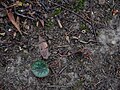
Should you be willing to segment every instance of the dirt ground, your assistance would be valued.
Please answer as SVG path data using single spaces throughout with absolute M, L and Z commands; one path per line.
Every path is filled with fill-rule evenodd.
M 21 13 L 26 15 L 27 17 L 19 15 L 14 11 L 19 10 L 25 10 L 25 6 L 21 7 L 22 6 L 14 6 L 8 7 L 17 1 L 15 0 L 10 0 L 10 2 L 5 0 L 1 0 L 0 3 L 0 90 L 120 90 L 120 1 L 118 0 L 44 0 L 44 2 L 41 0 L 23 0 L 25 5 L 29 4 L 30 11 L 40 15 L 34 17 L 34 13 L 32 18 L 37 20 L 32 20 L 31 18 L 27 18 L 32 14 L 29 15 L 27 11 L 21 12 Z M 31 64 L 38 59 L 43 59 L 49 65 L 50 72 L 48 76 L 43 78 L 39 78 L 35 77 L 31 71 Z M 44 59 L 41 55 L 39 48 L 39 38 L 40 36 L 44 38 L 47 42 L 50 55 L 48 59 Z M 12 9 L 14 14 L 15 18 L 19 17 L 20 28 L 22 35 L 19 33 L 11 22 L 6 14 L 8 9 Z M 74 7 L 76 1 L 84 1 L 84 6 L 79 8 Z M 43 7 L 38 5 L 37 1 L 41 1 L 43 3 Z M 55 11 L 57 7 L 59 11 Z M 54 2 L 52 3 L 46 1 L 48 1 Z M 50 9 L 52 11 L 46 11 Z M 43 8 L 44 4 L 46 6 Z

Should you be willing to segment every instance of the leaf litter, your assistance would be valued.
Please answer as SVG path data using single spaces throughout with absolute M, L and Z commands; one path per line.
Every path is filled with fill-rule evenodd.
M 46 41 L 45 42 L 45 38 L 44 40 L 40 35 L 39 38 L 39 48 L 41 56 L 45 59 L 49 59 L 48 58 L 50 55 L 50 53 L 48 49 L 48 45 Z
M 115 90 L 119 89 L 118 84 L 118 80 L 119 62 L 118 55 L 119 57 L 119 52 L 116 46 L 120 44 L 118 44 L 119 38 L 119 34 L 115 35 L 115 34 L 111 32 L 116 30 L 100 30 L 100 32 L 105 32 L 100 34 L 107 36 L 105 37 L 98 35 L 99 37 L 97 41 L 94 41 L 93 36 L 92 29 L 98 31 L 97 28 L 101 28 L 102 23 L 106 22 L 107 24 L 108 19 L 112 18 L 112 15 L 116 17 L 119 13 L 119 1 L 117 0 L 80 0 L 74 0 L 75 6 L 81 6 L 74 9 L 74 7 L 71 3 L 67 4 L 64 4 L 63 1 L 73 1 L 71 0 L 58 0 L 61 2 L 56 2 L 56 0 L 49 0 L 55 2 L 49 2 L 46 6 L 46 0 L 39 0 L 42 5 L 38 7 L 38 4 L 36 4 L 36 1 L 26 0 L 24 1 L 22 7 L 20 3 L 15 5 L 14 0 L 6 1 L 7 6 L 6 9 L 10 8 L 13 14 L 20 17 L 20 19 L 25 18 L 26 22 L 28 21 L 30 28 L 27 29 L 22 27 L 23 24 L 21 24 L 21 28 L 26 30 L 25 38 L 18 39 L 16 36 L 12 41 L 9 34 L 11 32 L 3 33 L 5 29 L 0 27 L 0 30 L 2 30 L 3 35 L 0 36 L 1 39 L 0 44 L 0 58 L 1 56 L 0 65 L 2 61 L 3 62 L 2 66 L 6 66 L 3 73 L 5 77 L 0 82 L 0 88 L 2 83 L 4 83 L 5 89 L 11 86 L 11 81 L 15 81 L 13 88 L 23 88 L 30 87 L 26 89 L 33 89 L 35 83 L 37 86 L 37 88 L 41 88 L 41 84 L 44 84 L 42 90 L 46 85 L 45 89 L 55 90 L 58 89 L 62 89 L 66 90 L 67 89 L 72 90 L 76 87 L 75 90 L 90 89 L 96 89 L 94 90 L 100 89 L 104 90 L 110 89 Z M 49 45 L 52 54 L 50 58 L 50 64 L 49 66 L 51 71 L 50 75 L 44 79 L 37 79 L 29 74 L 29 70 L 25 67 L 29 67 L 29 63 L 32 63 L 36 56 L 38 59 L 41 55 L 44 59 L 48 59 L 50 55 L 48 45 L 46 41 L 43 36 L 38 38 L 39 33 L 44 33 L 45 38 L 47 33 L 52 37 L 51 42 Z M 14 50 L 15 52 L 15 58 L 19 51 L 13 46 L 19 46 L 21 53 L 22 48 L 28 49 L 31 56 L 28 60 L 26 55 L 23 62 L 30 62 L 26 64 L 21 63 L 23 67 L 16 65 L 16 61 L 7 64 L 7 60 L 11 58 L 11 51 Z M 45 20 L 53 17 L 50 17 L 49 18 L 49 14 L 53 12 L 57 8 L 61 8 L 63 13 L 56 16 L 59 16 L 58 26 L 54 22 Z M 33 18 L 37 18 L 44 21 L 40 23 L 45 29 L 47 25 L 48 30 L 35 30 L 39 28 L 39 23 L 36 24 L 37 27 L 33 26 L 31 22 L 36 23 Z M 83 24 L 80 28 L 75 28 L 77 21 L 79 25 L 81 21 L 83 23 L 88 27 L 87 32 L 85 32 L 86 28 L 82 28 Z M 39 38 L 39 47 L 40 51 L 38 54 L 34 48 Z M 81 3 L 75 3 L 75 1 L 85 1 L 84 9 Z M 93 45 L 94 42 L 101 41 L 101 45 L 103 42 L 103 46 L 96 43 L 96 45 Z M 40 17 L 32 16 L 32 10 L 35 14 L 40 15 Z M 59 58 L 61 62 L 62 67 L 56 68 L 59 64 Z M 112 39 L 110 39 L 108 33 L 114 35 Z M 27 79 L 22 83 L 27 86 L 22 86 L 21 82 L 23 79 Z M 64 41 L 63 36 L 66 33 L 68 33 L 65 38 L 66 41 Z M 7 36 L 8 40 L 7 41 L 5 37 L 5 44 L 3 43 L 4 37 Z M 27 74 L 29 78 L 29 85 L 24 84 L 28 81 Z M 43 13 L 47 14 L 48 18 L 43 17 Z M 91 13 L 93 12 L 95 18 L 91 18 Z M 81 87 L 78 87 L 74 86 L 76 82 Z M 59 71 L 57 78 L 56 76 L 55 71 Z M 75 74 L 77 74 L 81 77 L 75 78 Z M 18 17 L 18 22 L 15 16 L 16 23 L 20 22 Z M 112 52 L 113 56 L 109 55 L 109 51 Z M 72 43 L 73 38 L 77 43 Z M 49 13 L 44 9 L 50 9 Z M 85 46 L 88 50 L 82 50 Z M 117 2 L 113 4 L 111 1 Z M 29 8 L 24 5 L 31 6 Z M 0 18 L 2 22 L 4 18 Z M 62 25 L 62 29 L 58 29 Z M 73 29 L 69 29 L 70 25 Z M 25 43 L 26 47 L 22 47 Z M 6 51 L 10 51 L 10 53 L 6 53 Z M 17 76 L 18 80 L 13 76 Z M 90 61 L 91 57 L 94 60 Z M 89 62 L 85 59 L 90 59 Z M 21 74 L 21 71 L 26 72 Z M 100 37 L 104 38 L 99 40 L 99 39 Z M 111 45 L 109 49 L 108 44 Z M 9 4 L 12 1 L 12 5 Z M 71 8 L 67 7 L 71 5 Z M 22 10 L 24 12 L 18 12 Z M 102 15 L 96 15 L 100 13 Z M 119 29 L 115 31 L 119 32 Z M 82 37 L 78 37 L 79 34 Z M 74 75 L 70 75 L 71 72 Z M 65 88 L 59 88 L 63 86 Z M 55 17 L 51 20 L 56 19 Z M 5 71 L 8 67 L 7 72 Z M 108 83 L 106 85 L 106 82 L 110 82 Z M 70 87 L 71 88 L 67 88 L 67 86 Z M 105 1 L 104 4 L 102 1 Z M 75 23 L 75 26 L 72 25 Z M 12 69 L 15 67 L 15 70 Z M 35 21 L 37 20 L 39 19 L 35 19 Z M 95 32 L 97 33 L 99 34 L 99 32 Z M 106 50 L 103 48 L 107 48 Z M 114 51 L 116 52 L 114 55 Z M 71 49 L 67 48 L 70 47 Z M 47 87 L 54 87 L 50 88 Z M 31 14 L 29 12 L 30 10 Z M 113 23 L 114 24 L 117 22 Z M 93 51 L 91 52 L 88 51 Z
M 8 11 L 7 9 L 7 14 L 9 19 L 19 32 L 21 34 L 23 33 L 21 32 L 19 24 L 17 22 L 19 21 L 16 22 L 13 14 L 10 8 Z

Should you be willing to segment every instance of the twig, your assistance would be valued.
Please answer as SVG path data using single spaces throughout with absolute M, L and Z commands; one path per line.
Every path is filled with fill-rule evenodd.
M 96 41 L 92 40 L 86 41 L 88 42 L 80 40 L 79 41 L 80 43 L 85 44 L 94 43 L 98 43 Z
M 15 8 L 14 7 L 15 14 L 22 17 L 27 18 L 32 20 L 36 20 L 32 17 L 26 16 L 17 12 Z
M 36 0 L 39 6 L 41 7 L 41 6 L 46 10 L 44 11 L 49 12 L 49 7 L 46 7 L 47 4 L 46 3 L 44 0 Z
M 63 27 L 59 18 L 56 16 L 56 19 L 60 28 L 64 28 Z
M 71 45 L 63 45 L 61 46 L 56 46 L 59 48 L 69 47 Z
M 58 77 L 67 67 L 67 65 L 65 66 L 58 72 Z

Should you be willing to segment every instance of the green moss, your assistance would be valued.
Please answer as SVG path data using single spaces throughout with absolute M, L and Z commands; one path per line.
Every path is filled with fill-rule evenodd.
M 54 21 L 53 23 L 52 19 L 47 19 L 46 24 L 45 22 L 45 27 L 50 28 L 54 27 Z
M 75 5 L 73 7 L 74 11 L 77 12 L 78 12 L 83 9 L 85 0 L 76 0 Z
M 81 24 L 80 25 L 81 30 L 82 29 L 86 29 L 87 28 L 85 24 L 83 23 Z
M 80 26 L 80 30 L 85 30 L 87 33 L 89 31 L 89 27 L 84 24 L 85 23 L 81 23 Z
M 62 11 L 62 9 L 60 8 L 56 8 L 53 13 L 53 16 L 55 16 L 59 15 Z

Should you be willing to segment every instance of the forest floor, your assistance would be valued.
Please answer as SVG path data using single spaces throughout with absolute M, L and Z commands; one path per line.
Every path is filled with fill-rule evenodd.
M 119 90 L 120 88 L 120 0 L 17 0 L 19 1 L 13 0 L 0 0 L 0 90 Z M 38 59 L 42 59 L 48 64 L 50 71 L 47 77 L 41 78 L 37 78 L 31 71 L 31 64 L 37 60 Z M 42 53 L 40 51 L 40 37 L 43 38 L 45 43 L 47 43 L 47 48 L 49 50 Z M 50 55 L 45 58 L 43 56 L 44 53 L 50 53 Z

